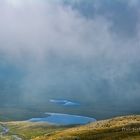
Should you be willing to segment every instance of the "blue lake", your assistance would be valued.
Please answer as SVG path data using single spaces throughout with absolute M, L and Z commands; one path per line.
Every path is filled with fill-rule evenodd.
M 96 121 L 96 119 L 88 117 L 81 116 L 75 115 L 64 114 L 58 113 L 44 113 L 49 116 L 42 118 L 33 118 L 28 121 L 33 122 L 43 122 L 59 125 L 72 125 L 81 124 L 85 124 Z
M 65 100 L 61 99 L 57 100 L 59 99 L 50 99 L 49 101 L 52 103 L 64 106 L 79 106 L 80 104 L 80 103 L 68 100 L 63 99 Z

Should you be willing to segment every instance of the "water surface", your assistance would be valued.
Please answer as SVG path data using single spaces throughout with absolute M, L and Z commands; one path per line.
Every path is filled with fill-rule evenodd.
M 64 106 L 79 106 L 80 104 L 80 103 L 68 100 L 64 99 L 50 99 L 49 101 L 52 103 Z
M 35 122 L 44 122 L 60 125 L 72 125 L 81 124 L 85 124 L 96 121 L 96 119 L 88 117 L 75 115 L 64 114 L 58 113 L 44 113 L 49 116 L 42 118 L 33 118 L 28 121 Z

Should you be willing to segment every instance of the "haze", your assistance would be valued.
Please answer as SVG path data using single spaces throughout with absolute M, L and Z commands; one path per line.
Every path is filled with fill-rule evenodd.
M 41 113 L 46 112 L 53 112 L 80 115 L 92 117 L 97 119 L 108 118 L 112 116 L 128 114 L 140 114 L 140 54 L 140 20 L 139 11 L 140 2 L 136 0 L 65 0 L 2 0 L 0 2 L 0 107 L 6 109 L 30 110 Z M 49 102 L 50 99 L 63 100 L 68 100 L 80 103 L 81 106 L 75 107 L 65 107 L 56 105 Z

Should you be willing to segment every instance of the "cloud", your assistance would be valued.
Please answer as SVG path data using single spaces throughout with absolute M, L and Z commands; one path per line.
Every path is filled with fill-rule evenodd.
M 136 7 L 140 4 L 138 0 L 128 0 L 128 3 L 130 7 Z
M 24 73 L 21 77 L 19 84 L 20 96 L 27 102 L 45 102 L 51 98 L 58 96 L 80 100 L 91 103 L 109 101 L 113 104 L 124 103 L 124 101 L 132 101 L 134 106 L 134 102 L 140 98 L 139 93 L 139 87 L 140 81 L 137 77 L 139 74 L 138 68 L 140 59 L 139 54 L 140 49 L 139 46 L 139 20 L 133 21 L 137 23 L 134 25 L 132 20 L 130 24 L 119 21 L 124 17 L 116 18 L 120 13 L 118 7 L 114 11 L 110 17 L 107 10 L 108 4 L 107 2 L 103 7 L 104 2 L 97 6 L 96 3 L 96 8 L 94 15 L 87 18 L 77 7 L 73 8 L 72 4 L 65 5 L 64 3 L 56 1 L 30 1 L 21 2 L 17 1 L 9 1 L 1 2 L 0 7 L 0 52 L 3 60 L 8 65 L 12 65 L 16 67 L 16 71 L 21 71 Z M 122 29 L 121 25 L 128 25 L 137 31 L 133 35 L 128 37 L 127 34 L 132 32 L 125 32 L 125 34 L 121 32 L 117 33 L 118 29 Z M 124 16 L 130 13 L 128 4 L 122 5 L 126 8 Z M 103 14 L 99 7 L 105 8 L 106 14 Z M 125 17 L 128 21 L 132 18 Z M 110 12 L 114 9 L 110 7 Z M 11 79 L 15 82 L 15 78 Z

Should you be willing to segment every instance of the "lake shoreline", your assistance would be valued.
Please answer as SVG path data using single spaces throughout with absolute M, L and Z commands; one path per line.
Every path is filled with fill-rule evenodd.
M 45 113 L 47 116 L 43 118 L 32 118 L 27 121 L 34 122 L 44 122 L 56 125 L 82 125 L 87 124 L 93 122 L 94 122 L 97 120 L 94 118 L 84 116 L 74 115 L 67 114 L 57 113 L 51 113 L 47 112 Z

